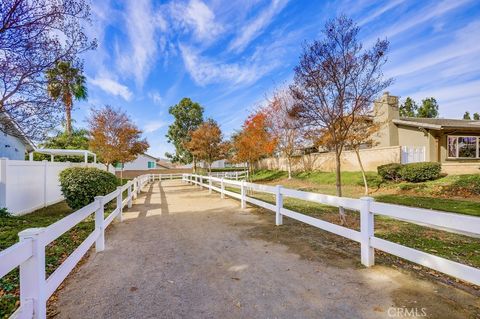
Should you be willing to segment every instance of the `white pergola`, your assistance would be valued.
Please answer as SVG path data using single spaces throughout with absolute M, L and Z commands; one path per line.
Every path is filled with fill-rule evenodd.
M 84 158 L 84 162 L 88 164 L 88 156 L 93 156 L 94 160 L 94 163 L 96 163 L 96 154 L 87 150 L 73 149 L 46 149 L 42 148 L 44 149 L 36 149 L 32 152 L 29 153 L 29 160 L 33 162 L 33 154 L 36 153 L 44 154 L 52 156 L 51 157 L 51 162 L 53 162 L 56 155 L 61 156 L 83 156 Z

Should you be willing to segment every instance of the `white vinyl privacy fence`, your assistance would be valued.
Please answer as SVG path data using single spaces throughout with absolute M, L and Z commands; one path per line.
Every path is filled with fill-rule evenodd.
M 140 192 L 143 186 L 152 180 L 152 175 L 142 175 L 124 185 L 119 187 L 113 192 L 104 196 L 95 197 L 95 201 L 45 228 L 35 228 L 27 229 L 19 233 L 20 242 L 0 252 L 0 278 L 4 276 L 17 267 L 20 267 L 20 306 L 11 318 L 46 318 L 46 303 L 49 298 L 95 242 L 96 251 L 103 251 L 105 247 L 105 230 L 115 218 L 122 222 L 122 211 L 125 206 L 131 207 L 132 201 Z M 66 232 L 84 220 L 94 213 L 95 223 L 95 229 L 66 259 L 47 279 L 45 272 L 45 247 Z M 105 219 L 104 212 L 104 206 L 114 200 L 117 206 Z M 122 195 L 127 190 L 127 196 Z
M 376 237 L 374 231 L 374 215 L 382 215 L 408 222 L 469 234 L 480 234 L 480 218 L 476 217 L 383 203 L 375 202 L 373 198 L 367 197 L 356 199 L 326 195 L 289 189 L 281 186 L 271 186 L 213 177 L 190 174 L 183 174 L 183 181 L 208 188 L 210 193 L 214 191 L 220 192 L 222 199 L 226 195 L 240 200 L 241 207 L 245 208 L 247 202 L 274 212 L 276 216 L 276 225 L 283 225 L 283 215 L 332 233 L 342 236 L 360 243 L 361 247 L 361 263 L 368 267 L 374 265 L 374 249 L 378 249 L 391 254 L 446 274 L 480 286 L 480 269 L 469 266 Z M 351 210 L 360 212 L 360 231 L 337 225 L 297 212 L 288 209 L 283 206 L 283 197 L 288 197 Z M 270 194 L 274 195 L 276 200 L 274 205 L 247 195 L 251 191 Z M 227 187 L 240 189 L 240 193 L 224 189 Z
M 3 157 L 0 161 L 0 207 L 6 207 L 11 214 L 20 215 L 28 213 L 40 208 L 62 201 L 64 198 L 61 192 L 59 177 L 60 172 L 69 167 L 81 166 L 96 167 L 105 170 L 105 165 L 99 164 L 93 164 L 62 162 L 34 161 L 9 160 Z
M 402 146 L 401 149 L 401 163 L 403 164 L 421 162 L 425 162 L 426 160 L 426 151 L 424 146 L 417 147 L 413 146 Z

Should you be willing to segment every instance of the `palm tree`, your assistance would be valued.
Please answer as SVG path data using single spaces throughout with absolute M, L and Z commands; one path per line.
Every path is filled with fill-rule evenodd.
M 61 99 L 65 106 L 66 124 L 66 133 L 70 136 L 72 131 L 71 120 L 71 114 L 73 103 L 73 97 L 76 100 L 86 100 L 87 96 L 86 79 L 80 68 L 73 67 L 69 61 L 59 61 L 56 66 L 50 69 L 46 73 L 47 81 L 48 85 L 47 90 L 51 98 L 55 100 Z

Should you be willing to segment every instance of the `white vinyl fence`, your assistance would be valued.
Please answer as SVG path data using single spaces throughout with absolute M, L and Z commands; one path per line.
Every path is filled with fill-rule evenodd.
M 244 178 L 248 178 L 248 171 L 224 171 L 222 172 L 214 172 L 208 173 L 208 177 L 209 176 L 220 178 L 228 178 L 238 180 Z
M 62 201 L 64 198 L 61 192 L 59 177 L 60 172 L 65 169 L 70 167 L 81 166 L 96 167 L 104 170 L 107 168 L 102 164 L 93 164 L 62 162 L 32 161 L 10 160 L 3 157 L 0 161 L 0 208 L 6 207 L 11 214 L 20 215 L 28 213 L 40 208 Z
M 96 252 L 103 251 L 105 247 L 105 230 L 115 217 L 122 222 L 122 211 L 125 206 L 131 207 L 132 201 L 140 192 L 143 186 L 152 180 L 152 175 L 142 175 L 124 185 L 119 187 L 113 192 L 104 196 L 95 197 L 95 201 L 45 228 L 32 228 L 19 232 L 20 242 L 0 252 L 0 278 L 6 275 L 16 267 L 20 266 L 20 306 L 10 318 L 46 318 L 46 303 L 49 298 L 95 242 Z M 50 243 L 92 214 L 95 216 L 95 229 L 67 258 L 47 279 L 45 273 L 45 247 Z M 104 206 L 114 200 L 116 201 L 116 208 L 104 219 Z M 123 191 L 127 191 L 127 196 L 123 198 Z
M 289 189 L 281 186 L 276 187 L 220 178 L 189 174 L 183 174 L 183 181 L 208 188 L 210 193 L 214 190 L 221 193 L 221 199 L 226 195 L 240 200 L 242 209 L 246 207 L 246 202 L 276 212 L 276 225 L 283 225 L 283 215 L 313 226 L 353 240 L 361 244 L 361 263 L 368 267 L 374 265 L 374 249 L 378 249 L 391 254 L 446 274 L 480 286 L 480 269 L 469 266 L 395 243 L 376 237 L 374 233 L 374 215 L 380 215 L 387 216 L 404 221 L 461 232 L 465 234 L 480 234 L 480 218 L 476 217 L 390 204 L 374 202 L 373 198 L 367 197 L 356 199 L 326 195 Z M 284 196 L 336 207 L 343 207 L 347 209 L 360 212 L 360 231 L 355 230 L 334 224 L 284 208 L 283 203 Z M 247 191 L 252 191 L 273 194 L 277 200 L 275 205 L 247 196 Z M 225 190 L 225 185 L 240 189 L 240 194 L 232 191 Z
M 426 160 L 426 151 L 424 146 L 419 147 L 409 146 L 402 146 L 401 149 L 401 163 L 403 164 L 421 162 L 425 162 Z

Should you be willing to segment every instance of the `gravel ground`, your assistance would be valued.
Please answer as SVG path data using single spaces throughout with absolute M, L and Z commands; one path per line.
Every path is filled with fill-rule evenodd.
M 252 225 L 266 222 L 248 210 L 240 210 L 238 201 L 230 199 L 221 200 L 218 194 L 209 195 L 207 191 L 175 181 L 163 181 L 149 186 L 125 215 L 125 222 L 113 224 L 106 236 L 106 248 L 104 252 L 91 254 L 83 265 L 67 279 L 66 283 L 56 296 L 57 300 L 51 313 L 58 318 L 389 318 L 390 307 L 402 307 L 393 300 L 405 287 L 405 282 L 412 282 L 409 288 L 436 289 L 430 284 L 420 283 L 395 270 L 376 266 L 369 269 L 358 267 L 337 267 L 321 262 L 303 259 L 283 245 L 246 236 Z M 445 318 L 456 318 L 454 313 L 445 313 Z M 421 303 L 416 311 L 421 315 Z

